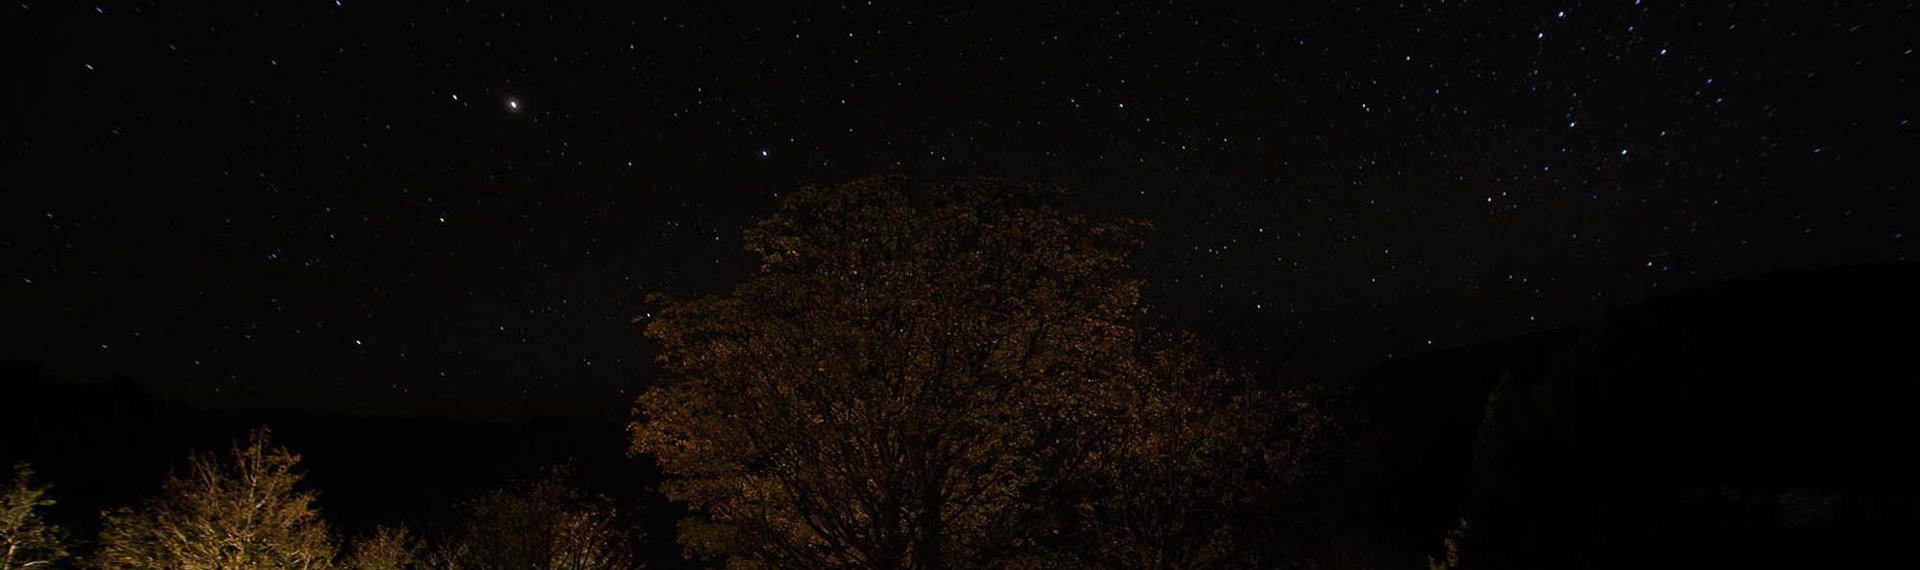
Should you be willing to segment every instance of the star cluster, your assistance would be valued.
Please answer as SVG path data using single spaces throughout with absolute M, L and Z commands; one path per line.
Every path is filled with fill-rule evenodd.
M 131 376 L 172 397 L 361 411 L 617 415 L 656 372 L 632 318 L 649 292 L 716 293 L 752 268 L 738 233 L 791 189 L 886 171 L 925 176 L 980 174 L 1063 185 L 1087 211 L 1151 219 L 1157 229 L 1139 263 L 1158 319 L 1202 331 L 1255 367 L 1298 377 L 1339 377 L 1397 355 L 1557 326 L 1659 292 L 1778 269 L 1911 259 L 1914 82 L 1913 15 L 1899 3 L 1821 7 L 1793 3 L 1603 2 L 1512 3 L 1452 1 L 1214 6 L 1171 1 L 1083 7 L 1057 3 L 900 9 L 887 3 L 798 3 L 762 9 L 678 2 L 559 7 L 502 3 L 21 2 L 5 7 L 9 52 L 29 60 L 13 74 L 6 128 L 4 355 L 74 377 Z

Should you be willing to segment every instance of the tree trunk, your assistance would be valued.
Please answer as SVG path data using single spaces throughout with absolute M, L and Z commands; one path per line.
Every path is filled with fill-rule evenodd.
M 940 478 L 927 476 L 921 490 L 921 507 L 916 524 L 915 570 L 938 570 L 944 567 L 943 536 L 944 532 L 943 517 L 944 504 L 941 498 L 942 490 L 939 484 Z

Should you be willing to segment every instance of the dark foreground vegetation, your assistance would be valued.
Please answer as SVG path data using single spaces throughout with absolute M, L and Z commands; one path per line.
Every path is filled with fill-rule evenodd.
M 926 186 L 886 177 L 800 193 L 747 236 L 764 267 L 725 296 L 663 300 L 642 319 L 673 379 L 644 393 L 630 425 L 568 421 L 481 422 L 204 410 L 145 397 L 131 382 L 95 385 L 51 383 L 25 367 L 8 368 L 0 410 L 0 459 L 30 463 L 36 471 L 10 487 L 0 528 L 10 570 L 31 564 L 128 568 L 600 568 L 721 566 L 736 568 L 1545 568 L 1854 567 L 1901 559 L 1916 532 L 1920 386 L 1913 329 L 1920 271 L 1911 266 L 1832 269 L 1766 277 L 1682 293 L 1611 311 L 1581 326 L 1396 359 L 1355 380 L 1302 382 L 1234 372 L 1192 338 L 1146 324 L 1127 260 L 1144 227 L 1059 213 L 1045 189 L 977 179 Z

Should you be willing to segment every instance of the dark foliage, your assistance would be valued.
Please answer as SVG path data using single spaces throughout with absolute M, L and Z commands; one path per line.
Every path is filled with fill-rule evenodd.
M 1603 316 L 1587 326 L 1393 362 L 1361 381 L 1376 428 L 1369 437 L 1382 494 L 1379 523 L 1422 542 L 1394 548 L 1405 565 L 1441 551 L 1441 538 L 1463 518 L 1470 523 L 1459 550 L 1464 568 L 1630 568 L 1738 566 L 1855 567 L 1900 557 L 1903 540 L 1919 528 L 1920 506 L 1912 481 L 1920 480 L 1908 450 L 1920 448 L 1920 432 L 1912 411 L 1920 399 L 1920 371 L 1911 355 L 1920 272 L 1910 267 L 1831 270 L 1785 275 L 1682 293 Z

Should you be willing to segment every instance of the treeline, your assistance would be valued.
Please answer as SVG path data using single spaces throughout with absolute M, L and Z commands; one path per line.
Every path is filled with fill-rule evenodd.
M 67 567 L 142 570 L 286 569 L 319 570 L 491 569 L 508 568 L 607 570 L 637 568 L 634 545 L 642 538 L 629 515 L 619 512 L 607 498 L 572 486 L 566 466 L 556 466 L 540 477 L 517 482 L 460 503 L 455 516 L 422 534 L 404 525 L 383 526 L 361 536 L 342 537 L 332 529 L 317 506 L 315 491 L 303 484 L 299 456 L 272 443 L 268 429 L 260 428 L 222 454 L 194 452 L 181 470 L 166 477 L 158 493 L 137 503 L 102 512 L 98 536 L 83 540 L 44 520 L 42 511 L 56 501 L 50 484 L 37 480 L 30 465 L 16 465 L 10 484 L 0 496 L 0 570 Z

